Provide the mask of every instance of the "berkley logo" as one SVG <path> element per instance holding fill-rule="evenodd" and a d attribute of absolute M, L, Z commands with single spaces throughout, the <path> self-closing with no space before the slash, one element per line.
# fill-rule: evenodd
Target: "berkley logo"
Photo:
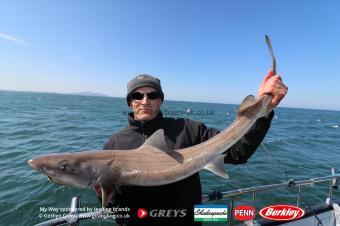
<path fill-rule="evenodd" d="M 245 206 L 237 206 L 237 207 L 233 209 L 233 215 L 235 219 L 242 221 L 247 221 L 252 219 L 255 218 L 255 208 L 251 206 L 243 205 Z"/>
<path fill-rule="evenodd" d="M 298 207 L 289 205 L 272 205 L 274 206 L 269 206 L 264 208 L 260 210 L 259 214 L 264 218 L 271 220 L 280 221 L 287 221 L 300 218 L 303 216 L 304 216 L 305 212 L 304 210 Z"/>

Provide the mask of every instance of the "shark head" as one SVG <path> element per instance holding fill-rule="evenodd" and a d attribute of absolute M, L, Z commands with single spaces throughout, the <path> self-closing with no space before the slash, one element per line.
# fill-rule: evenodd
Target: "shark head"
<path fill-rule="evenodd" d="M 98 175 L 95 168 L 88 164 L 82 161 L 78 158 L 74 158 L 67 154 L 54 154 L 50 155 L 39 157 L 29 160 L 28 163 L 32 168 L 48 176 L 49 181 L 59 184 L 63 184 L 83 188 L 89 188 L 94 187 L 98 177 Z"/>
<path fill-rule="evenodd" d="M 120 175 L 119 171 L 119 167 L 115 167 L 116 160 L 114 156 L 108 157 L 109 151 L 105 150 L 106 151 L 99 151 L 91 152 L 93 151 L 73 153 L 52 154 L 31 159 L 27 162 L 33 169 L 43 174 L 47 175 L 49 181 L 59 184 L 68 185 L 83 188 L 91 188 L 95 189 L 97 193 L 101 193 L 102 202 L 102 206 L 106 207 L 115 194 L 118 189 Z"/>

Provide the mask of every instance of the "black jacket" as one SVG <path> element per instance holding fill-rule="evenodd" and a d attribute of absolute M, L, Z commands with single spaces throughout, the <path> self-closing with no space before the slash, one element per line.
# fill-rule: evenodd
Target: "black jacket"
<path fill-rule="evenodd" d="M 128 186 L 123 186 L 120 188 L 121 192 L 114 201 L 114 206 L 127 207 L 131 209 L 132 220 L 124 221 L 117 220 L 118 223 L 130 225 L 200 225 L 199 223 L 194 224 L 193 217 L 194 204 L 200 204 L 202 193 L 199 174 L 197 173 L 185 179 L 168 185 L 150 187 Z M 160 128 L 164 129 L 166 144 L 170 150 L 174 150 L 189 147 L 198 144 L 207 140 L 219 133 L 217 129 L 208 128 L 202 123 L 188 119 L 183 119 L 165 118 L 161 113 L 151 121 L 145 122 L 134 120 L 131 112 L 128 117 L 129 125 L 125 128 L 112 136 L 110 140 L 104 146 L 104 150 L 127 150 L 137 148 L 143 144 L 147 138 Z M 263 118 L 259 119 L 243 138 L 233 146 L 225 152 L 225 163 L 239 164 L 246 163 L 249 157 L 254 153 L 256 149 L 262 141 L 269 128 L 271 120 L 273 116 L 273 111 L 268 119 Z M 149 211 L 156 209 L 168 210 L 169 209 L 186 209 L 186 217 L 156 218 L 149 217 L 142 219 L 136 218 L 136 213 L 139 208 L 143 208 Z"/>

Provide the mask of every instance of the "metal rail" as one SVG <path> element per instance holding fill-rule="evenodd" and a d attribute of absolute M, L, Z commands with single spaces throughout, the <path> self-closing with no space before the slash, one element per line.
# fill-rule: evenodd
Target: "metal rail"
<path fill-rule="evenodd" d="M 316 183 L 327 181 L 331 181 L 333 187 L 337 186 L 334 184 L 336 184 L 335 180 L 340 178 L 340 174 L 332 174 L 334 175 L 322 177 L 309 179 L 308 180 L 294 181 L 292 178 L 288 181 L 283 183 L 257 186 L 246 188 L 225 192 L 214 191 L 212 194 L 208 195 L 203 195 L 202 198 L 202 202 L 209 201 L 223 199 L 228 197 L 237 196 L 244 194 L 263 191 L 276 189 L 280 188 L 299 187 L 299 186 L 312 185 Z M 217 194 L 215 196 L 213 193 Z M 332 191 L 331 188 L 330 191 Z"/>
<path fill-rule="evenodd" d="M 252 187 L 225 192 L 215 191 L 208 195 L 202 195 L 202 202 L 217 200 L 228 198 L 231 198 L 230 203 L 230 210 L 232 210 L 228 212 L 228 219 L 229 217 L 228 225 L 231 226 L 232 212 L 234 206 L 234 202 L 233 198 L 240 195 L 245 194 L 252 193 L 253 197 L 252 204 L 255 208 L 256 200 L 256 194 L 263 191 L 272 190 L 282 188 L 289 188 L 298 187 L 297 205 L 295 206 L 299 206 L 300 201 L 300 197 L 302 189 L 302 186 L 310 185 L 314 185 L 316 183 L 322 182 L 329 181 L 329 191 L 328 198 L 331 199 L 333 195 L 333 190 L 338 188 L 338 179 L 340 178 L 340 174 L 336 174 L 333 167 L 331 170 L 331 175 L 323 177 L 313 178 L 306 180 L 295 181 L 294 179 L 290 179 L 286 182 L 282 183 L 266 185 Z M 255 224 L 253 218 L 251 225 Z"/>

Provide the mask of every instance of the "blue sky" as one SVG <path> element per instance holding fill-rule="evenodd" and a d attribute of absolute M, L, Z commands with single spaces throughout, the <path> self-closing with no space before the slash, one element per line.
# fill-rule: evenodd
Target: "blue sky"
<path fill-rule="evenodd" d="M 255 94 L 265 74 L 271 66 L 271 60 L 264 39 L 265 34 L 270 35 L 277 60 L 277 69 L 290 91 L 280 106 L 304 108 L 331 109 L 340 110 L 340 1 L 285 0 L 263 1 L 224 1 L 220 0 L 204 1 L 175 0 L 163 1 L 150 0 L 146 1 L 72 0 L 45 1 L 31 0 L 0 0 L 0 89 L 11 90 L 53 92 L 69 93 L 87 91 L 96 92 L 119 97 L 125 96 L 127 82 L 137 74 L 146 73 L 155 75 L 161 79 L 166 99 L 192 101 L 227 103 L 239 103 L 247 94 Z"/>

